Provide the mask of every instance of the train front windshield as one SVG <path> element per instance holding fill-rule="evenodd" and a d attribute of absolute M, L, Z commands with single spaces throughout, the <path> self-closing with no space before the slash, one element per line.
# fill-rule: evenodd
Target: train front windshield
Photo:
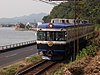
<path fill-rule="evenodd" d="M 37 40 L 42 41 L 65 41 L 65 32 L 63 32 L 65 31 L 61 32 L 57 31 L 59 32 L 47 31 L 38 31 L 37 34 Z"/>

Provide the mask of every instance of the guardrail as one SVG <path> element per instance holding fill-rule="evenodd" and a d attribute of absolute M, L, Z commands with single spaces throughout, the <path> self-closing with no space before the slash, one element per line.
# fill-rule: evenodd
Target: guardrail
<path fill-rule="evenodd" d="M 0 51 L 6 50 L 9 49 L 16 48 L 28 45 L 35 44 L 37 42 L 34 40 L 30 41 L 28 41 L 19 43 L 13 44 L 2 46 L 0 46 Z"/>

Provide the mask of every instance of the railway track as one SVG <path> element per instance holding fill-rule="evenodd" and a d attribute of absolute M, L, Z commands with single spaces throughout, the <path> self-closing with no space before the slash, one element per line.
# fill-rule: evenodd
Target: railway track
<path fill-rule="evenodd" d="M 45 60 L 43 61 L 42 61 L 38 63 L 37 64 L 30 67 L 26 69 L 24 69 L 24 70 L 17 73 L 14 75 L 41 75 L 42 74 L 48 69 L 57 63 L 57 62 Z"/>

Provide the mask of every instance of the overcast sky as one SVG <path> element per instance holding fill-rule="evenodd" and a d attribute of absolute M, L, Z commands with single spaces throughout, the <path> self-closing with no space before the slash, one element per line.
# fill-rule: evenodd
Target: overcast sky
<path fill-rule="evenodd" d="M 52 10 L 53 6 L 54 5 L 50 5 L 42 2 L 31 0 L 0 0 L 0 18 L 10 18 L 14 17 L 18 16 L 16 17 L 20 16 L 29 15 L 33 13 L 42 13 L 40 12 L 48 13 Z"/>

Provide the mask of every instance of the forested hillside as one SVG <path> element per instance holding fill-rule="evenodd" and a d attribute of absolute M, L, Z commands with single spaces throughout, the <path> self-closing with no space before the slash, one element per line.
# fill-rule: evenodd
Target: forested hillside
<path fill-rule="evenodd" d="M 92 22 L 99 23 L 100 25 L 100 0 L 83 0 L 79 2 L 79 5 L 77 1 L 76 7 L 77 17 L 79 16 L 81 20 L 82 19 L 86 19 L 91 21 Z M 70 1 L 72 2 L 61 3 L 60 5 L 54 7 L 52 11 L 51 10 L 50 15 L 44 16 L 43 20 L 45 21 L 43 22 L 48 22 L 51 20 L 49 19 L 56 18 L 74 18 L 74 2 Z"/>

